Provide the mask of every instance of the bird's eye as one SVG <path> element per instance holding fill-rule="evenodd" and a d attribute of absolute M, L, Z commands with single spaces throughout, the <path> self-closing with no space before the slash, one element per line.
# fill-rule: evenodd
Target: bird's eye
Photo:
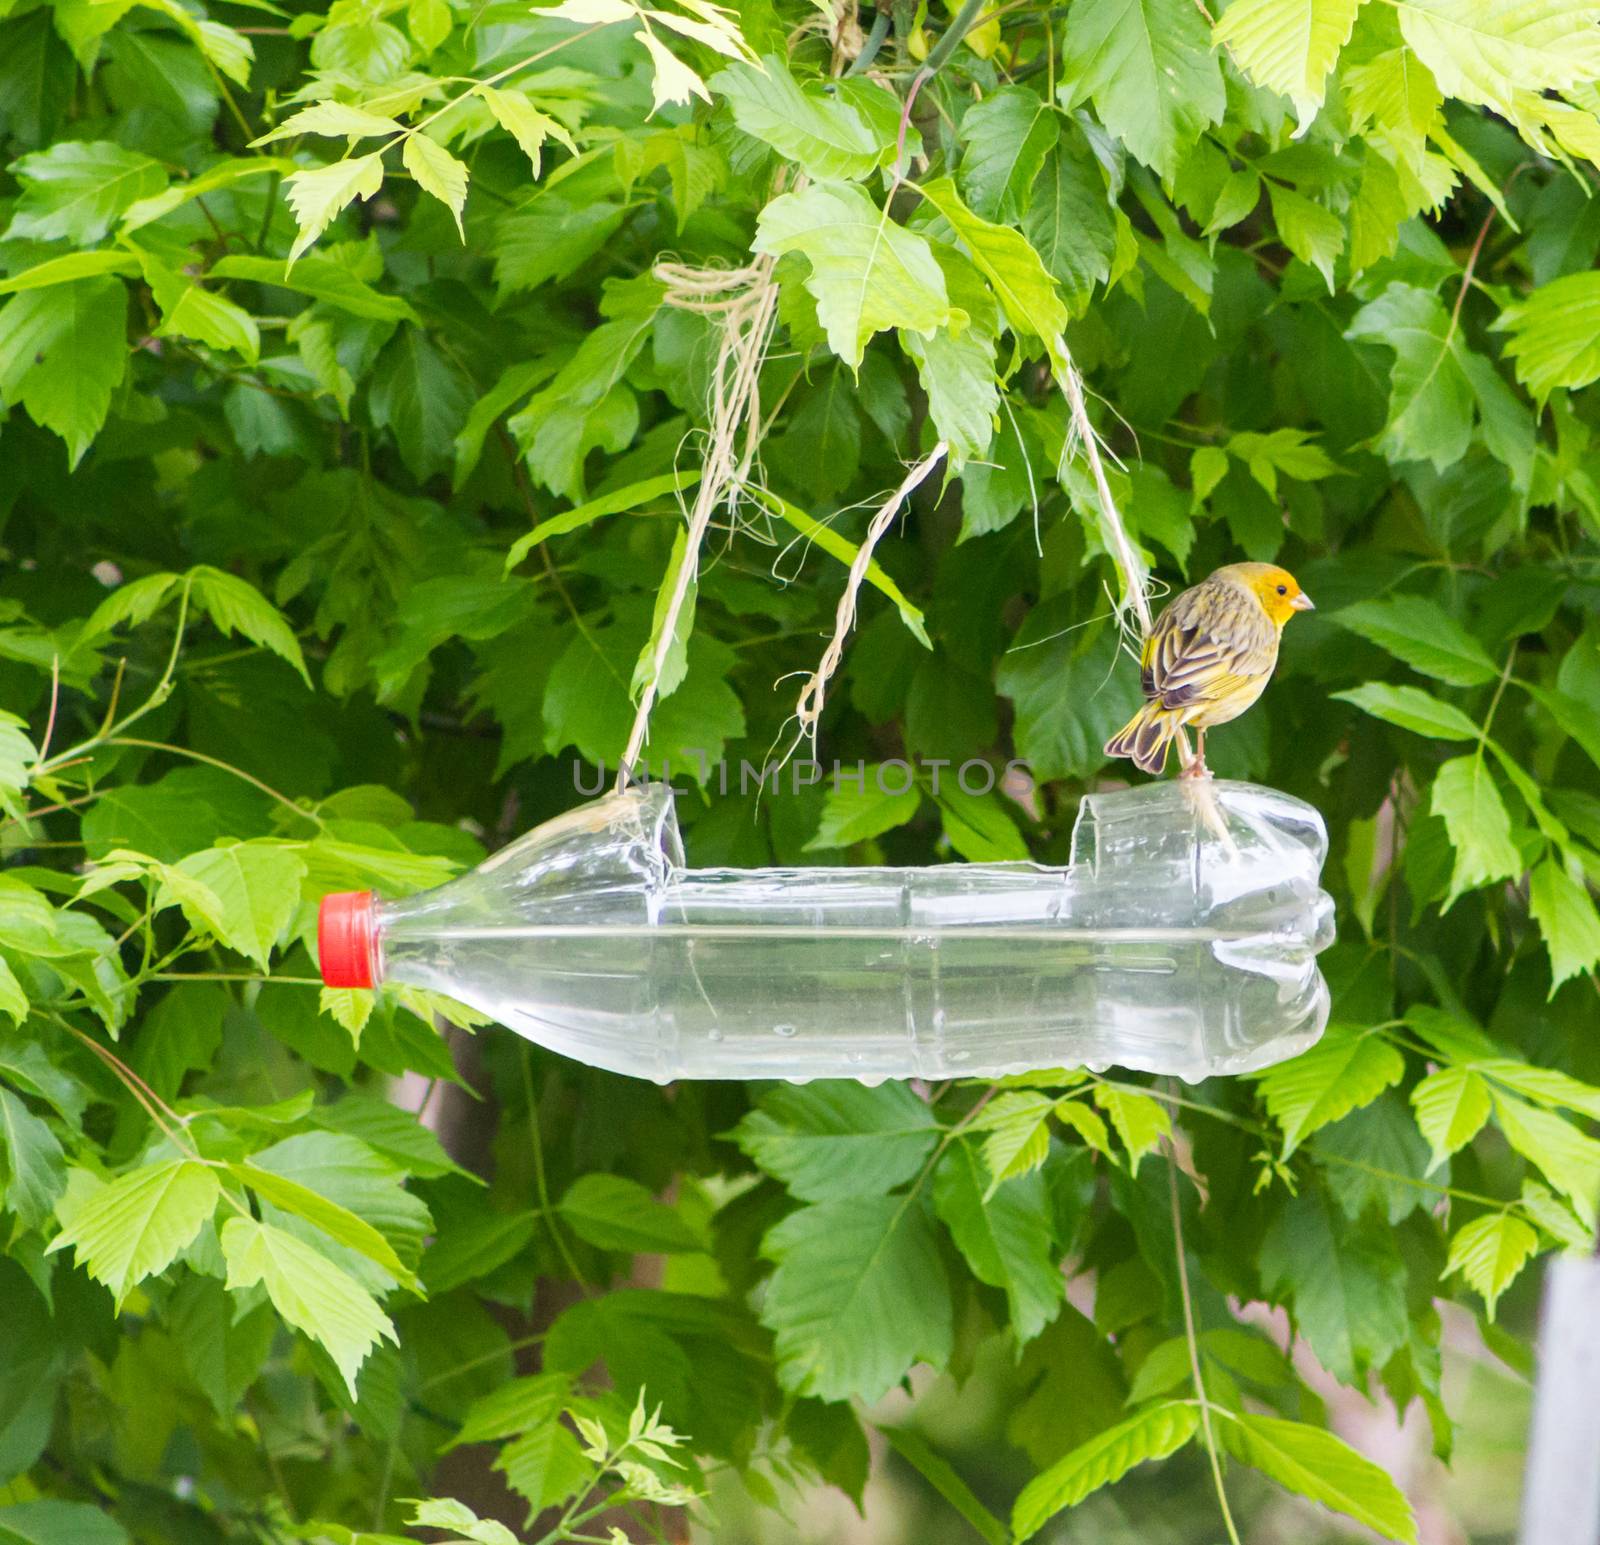
<path fill-rule="evenodd" d="M 1285 596 L 1287 593 L 1287 587 L 1281 584 L 1277 586 L 1277 593 L 1281 596 Z"/>

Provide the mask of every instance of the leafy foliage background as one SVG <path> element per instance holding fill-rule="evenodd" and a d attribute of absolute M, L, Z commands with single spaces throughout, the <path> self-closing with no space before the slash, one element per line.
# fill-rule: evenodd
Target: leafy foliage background
<path fill-rule="evenodd" d="M 465 1539 L 646 1537 L 720 1528 L 708 1489 L 774 1510 L 819 1480 L 861 1499 L 879 1402 L 921 1364 L 964 1378 L 1000 1348 L 1012 1391 L 1003 1464 L 965 1479 L 910 1421 L 879 1436 L 947 1501 L 949 1537 L 1025 1538 L 1138 1464 L 1190 1449 L 1222 1509 L 1252 1471 L 1405 1541 L 1416 1527 L 1395 1483 L 1333 1435 L 1304 1367 L 1240 1305 L 1275 1304 L 1329 1376 L 1422 1407 L 1447 1458 L 1438 1301 L 1469 1304 L 1502 1357 L 1526 1367 L 1526 1339 L 1487 1322 L 1533 1256 L 1592 1244 L 1600 1167 L 1595 981 L 1600 933 L 1600 592 L 1596 582 L 1600 11 L 1568 0 L 1235 0 L 1215 19 L 1192 0 L 821 11 L 800 1 L 460 3 L 0 0 L 0 427 L 1 1165 L 0 1538 L 45 1542 Z M 332 888 L 424 889 L 575 800 L 574 769 L 618 759 L 640 694 L 656 693 L 648 765 L 674 771 L 697 864 L 1065 856 L 1073 813 L 1135 691 L 1116 639 L 1107 514 L 1066 401 L 1081 372 L 1126 528 L 1161 581 L 1178 586 L 1237 556 L 1282 559 L 1315 598 L 1262 705 L 1210 746 L 1218 773 L 1271 781 L 1326 812 L 1342 941 L 1327 958 L 1336 1022 L 1317 1049 L 1260 1077 L 1183 1089 L 1058 1069 L 1002 1088 L 651 1086 L 566 1064 L 426 995 L 320 992 L 311 959 L 317 898 Z M 884 540 L 820 732 L 827 759 L 918 762 L 920 781 L 899 795 L 786 779 L 762 801 L 738 771 L 794 739 L 795 677 L 813 669 L 872 510 L 925 455 L 936 463 Z M 710 466 L 724 467 L 696 578 L 682 518 Z M 1030 768 L 976 794 L 931 765 Z M 690 603 L 674 629 L 661 601 L 682 578 Z"/>

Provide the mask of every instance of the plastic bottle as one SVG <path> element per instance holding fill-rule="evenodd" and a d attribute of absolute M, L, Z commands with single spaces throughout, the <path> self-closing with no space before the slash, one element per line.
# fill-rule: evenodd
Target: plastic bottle
<path fill-rule="evenodd" d="M 669 786 L 645 785 L 607 796 L 542 825 L 471 872 L 433 891 L 386 903 L 365 892 L 328 896 L 319 923 L 323 980 L 336 987 L 392 982 L 434 989 L 486 1013 L 530 1040 L 592 1065 L 660 1081 L 682 1079 L 995 1076 L 1053 1066 L 1119 1066 L 1191 1079 L 1258 1068 L 1310 1046 L 1325 1025 L 1329 999 L 1314 956 L 1333 941 L 1333 902 L 1317 885 L 1327 837 L 1314 808 L 1269 789 L 1233 782 L 1164 782 L 1084 799 L 1067 868 L 1005 862 L 908 868 L 686 869 Z"/>

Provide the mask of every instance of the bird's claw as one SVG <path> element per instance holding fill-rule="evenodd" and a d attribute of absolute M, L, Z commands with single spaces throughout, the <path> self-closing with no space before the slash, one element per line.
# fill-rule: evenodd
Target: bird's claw
<path fill-rule="evenodd" d="M 1179 778 L 1194 780 L 1209 780 L 1214 776 L 1201 757 L 1196 756 L 1179 773 Z"/>

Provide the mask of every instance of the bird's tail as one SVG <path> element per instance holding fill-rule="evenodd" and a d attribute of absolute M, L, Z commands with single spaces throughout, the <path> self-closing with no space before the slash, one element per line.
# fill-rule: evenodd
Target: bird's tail
<path fill-rule="evenodd" d="M 1158 702 L 1147 702 L 1119 733 L 1106 743 L 1104 750 L 1109 757 L 1131 759 L 1138 768 L 1151 775 L 1159 775 L 1164 768 L 1170 743 L 1182 723 L 1181 713 L 1162 707 Z"/>

